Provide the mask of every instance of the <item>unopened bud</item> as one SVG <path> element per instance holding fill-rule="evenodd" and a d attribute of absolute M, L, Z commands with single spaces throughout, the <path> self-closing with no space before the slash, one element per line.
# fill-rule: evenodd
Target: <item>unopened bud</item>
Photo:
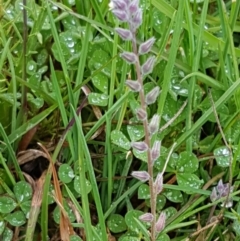
<path fill-rule="evenodd" d="M 149 39 L 143 43 L 139 46 L 139 51 L 138 51 L 140 55 L 148 53 L 151 49 L 156 39 L 153 37 Z"/>
<path fill-rule="evenodd" d="M 135 30 L 142 24 L 142 9 L 138 8 L 132 19 L 130 23 L 132 28 Z"/>
<path fill-rule="evenodd" d="M 138 10 L 139 6 L 139 0 L 134 0 L 129 4 L 128 9 L 129 10 L 131 14 L 133 14 Z"/>
<path fill-rule="evenodd" d="M 131 145 L 132 147 L 140 152 L 144 152 L 148 150 L 148 145 L 143 141 L 139 142 L 131 142 Z"/>
<path fill-rule="evenodd" d="M 145 75 L 146 75 L 152 72 L 154 65 L 155 61 L 155 57 L 153 56 L 151 56 L 151 58 L 150 56 L 142 66 L 141 69 L 142 74 Z"/>
<path fill-rule="evenodd" d="M 126 12 L 121 10 L 115 9 L 113 9 L 112 12 L 119 20 L 123 22 L 127 22 L 128 20 L 128 16 Z"/>
<path fill-rule="evenodd" d="M 140 108 L 141 109 L 138 109 L 136 113 L 138 120 L 139 120 L 143 121 L 147 119 L 147 114 L 145 110 L 144 112 L 144 110 Z"/>
<path fill-rule="evenodd" d="M 154 87 L 150 92 L 148 92 L 145 98 L 145 101 L 147 105 L 149 105 L 155 102 L 160 92 L 160 88 L 158 86 Z"/>
<path fill-rule="evenodd" d="M 158 174 L 155 180 L 154 185 L 155 192 L 156 194 L 160 194 L 162 192 L 163 188 L 163 177 L 162 173 L 158 173 Z"/>
<path fill-rule="evenodd" d="M 166 220 L 166 214 L 163 212 L 162 211 L 156 223 L 155 228 L 156 232 L 159 233 L 164 229 Z"/>
<path fill-rule="evenodd" d="M 127 5 L 125 1 L 123 0 L 111 0 L 111 5 L 112 5 L 114 9 L 123 10 L 121 11 L 126 11 Z"/>
<path fill-rule="evenodd" d="M 137 57 L 134 53 L 130 52 L 123 52 L 120 56 L 126 61 L 131 64 L 133 64 L 137 61 Z"/>
<path fill-rule="evenodd" d="M 155 114 L 152 118 L 150 122 L 148 127 L 149 129 L 149 133 L 152 135 L 156 133 L 158 131 L 159 127 L 160 116 L 157 114 Z"/>
<path fill-rule="evenodd" d="M 217 191 L 215 187 L 212 189 L 212 191 L 210 196 L 210 200 L 213 202 L 217 200 L 218 198 Z"/>
<path fill-rule="evenodd" d="M 130 80 L 126 80 L 126 82 L 125 82 L 128 87 L 133 91 L 135 92 L 139 92 L 141 90 L 141 86 L 139 82 L 137 81 Z"/>
<path fill-rule="evenodd" d="M 133 177 L 143 182 L 145 182 L 149 180 L 150 176 L 148 172 L 144 171 L 133 171 L 131 174 Z"/>
<path fill-rule="evenodd" d="M 143 221 L 144 222 L 152 222 L 154 217 L 153 216 L 151 213 L 146 213 L 144 214 L 140 216 L 139 215 L 139 220 Z"/>
<path fill-rule="evenodd" d="M 132 40 L 132 35 L 131 31 L 127 30 L 128 29 L 119 28 L 115 28 L 115 30 L 118 34 L 123 40 Z"/>
<path fill-rule="evenodd" d="M 155 160 L 156 161 L 159 157 L 160 155 L 160 151 L 161 143 L 160 141 L 155 141 L 151 150 L 151 159 L 153 165 Z"/>

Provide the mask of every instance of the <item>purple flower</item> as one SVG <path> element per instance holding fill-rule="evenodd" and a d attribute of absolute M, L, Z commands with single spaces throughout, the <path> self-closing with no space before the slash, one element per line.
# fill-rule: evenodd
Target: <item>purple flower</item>
<path fill-rule="evenodd" d="M 154 184 L 155 194 L 160 194 L 162 192 L 163 188 L 163 175 L 162 173 L 158 173 L 158 174 L 155 180 Z"/>
<path fill-rule="evenodd" d="M 139 220 L 143 221 L 144 222 L 152 222 L 154 217 L 153 216 L 151 213 L 146 213 L 144 214 L 140 216 L 139 215 Z"/>
<path fill-rule="evenodd" d="M 145 98 L 145 101 L 147 105 L 149 105 L 155 102 L 160 92 L 160 88 L 158 86 L 154 87 L 150 92 L 148 92 Z"/>
<path fill-rule="evenodd" d="M 147 114 L 145 110 L 144 112 L 144 110 L 140 108 L 140 109 L 137 110 L 136 114 L 138 119 L 142 121 L 146 120 L 147 118 Z"/>
<path fill-rule="evenodd" d="M 148 172 L 144 171 L 133 171 L 131 174 L 133 177 L 143 182 L 145 182 L 149 180 L 150 176 Z"/>
<path fill-rule="evenodd" d="M 219 198 L 217 192 L 216 188 L 214 187 L 212 190 L 210 197 L 210 200 L 213 202 L 217 200 Z"/>
<path fill-rule="evenodd" d="M 130 21 L 130 24 L 133 30 L 136 30 L 142 23 L 142 9 L 138 8 L 138 9 Z"/>
<path fill-rule="evenodd" d="M 131 142 L 131 144 L 132 148 L 133 148 L 139 151 L 140 152 L 144 152 L 148 150 L 148 145 L 143 141 L 139 142 Z"/>
<path fill-rule="evenodd" d="M 139 0 L 132 0 L 134 1 L 130 1 L 132 2 L 130 3 L 128 8 L 131 14 L 134 14 L 139 8 Z"/>
<path fill-rule="evenodd" d="M 127 22 L 128 20 L 128 16 L 126 12 L 121 10 L 115 9 L 113 9 L 112 12 L 119 20 L 123 22 Z"/>
<path fill-rule="evenodd" d="M 155 141 L 151 150 L 151 159 L 153 165 L 155 160 L 156 161 L 159 157 L 160 155 L 160 151 L 161 143 L 160 141 Z"/>
<path fill-rule="evenodd" d="M 142 74 L 145 75 L 146 75 L 152 72 L 154 65 L 155 61 L 155 57 L 153 56 L 151 56 L 151 58 L 150 56 L 142 66 L 141 69 Z"/>
<path fill-rule="evenodd" d="M 151 135 L 155 134 L 158 130 L 159 128 L 160 116 L 157 114 L 155 114 L 152 118 L 149 124 L 148 128 Z"/>
<path fill-rule="evenodd" d="M 151 49 L 156 39 L 153 37 L 149 39 L 143 43 L 139 46 L 139 50 L 138 51 L 140 55 L 148 53 Z"/>
<path fill-rule="evenodd" d="M 123 40 L 132 40 L 132 35 L 131 31 L 121 28 L 115 28 L 115 30 L 118 34 Z"/>
<path fill-rule="evenodd" d="M 126 61 L 131 64 L 132 64 L 136 63 L 137 59 L 137 57 L 134 53 L 130 52 L 123 52 L 120 56 Z"/>
<path fill-rule="evenodd" d="M 139 92 L 141 89 L 142 88 L 140 84 L 137 80 L 133 81 L 135 80 L 126 80 L 125 84 L 133 91 L 135 92 Z"/>
<path fill-rule="evenodd" d="M 156 223 L 155 228 L 156 232 L 159 233 L 164 229 L 166 220 L 166 214 L 163 212 L 162 211 Z"/>
<path fill-rule="evenodd" d="M 111 5 L 111 8 L 118 10 L 126 11 L 127 7 L 127 5 L 125 1 L 123 0 L 111 0 L 110 7 Z"/>

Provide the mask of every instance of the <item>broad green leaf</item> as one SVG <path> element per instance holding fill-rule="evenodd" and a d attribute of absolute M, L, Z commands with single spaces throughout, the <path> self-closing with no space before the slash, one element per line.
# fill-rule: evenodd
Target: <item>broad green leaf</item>
<path fill-rule="evenodd" d="M 172 207 L 169 207 L 163 210 L 163 212 L 165 212 L 167 219 L 168 219 L 176 214 L 177 212 L 176 208 Z"/>
<path fill-rule="evenodd" d="M 164 189 L 164 192 L 162 194 L 169 200 L 174 203 L 182 203 L 183 201 L 183 197 L 182 193 L 178 190 L 168 189 Z"/>
<path fill-rule="evenodd" d="M 108 102 L 108 97 L 109 99 L 108 95 L 104 94 L 97 93 L 91 92 L 88 96 L 88 101 L 90 105 L 101 106 L 107 106 Z"/>
<path fill-rule="evenodd" d="M 68 30 L 72 30 L 79 31 L 80 27 L 81 27 L 79 23 L 79 22 L 75 16 L 69 15 L 67 17 L 66 15 L 64 19 L 62 19 L 61 23 L 63 24 L 64 28 Z M 71 4 L 72 2 L 75 6 L 75 0 L 71 1 L 68 1 L 68 4 L 71 5 L 73 4 Z"/>
<path fill-rule="evenodd" d="M 145 184 L 141 184 L 143 185 L 139 186 L 138 191 L 138 199 L 150 199 L 150 192 L 149 185 Z"/>
<path fill-rule="evenodd" d="M 77 193 L 81 194 L 80 180 L 79 176 L 76 176 L 74 179 L 74 188 Z M 87 194 L 88 192 L 89 194 L 92 189 L 92 186 L 90 182 L 87 180 L 86 181 L 85 186 Z"/>
<path fill-rule="evenodd" d="M 168 235 L 166 234 L 160 234 L 159 238 L 158 236 L 156 240 L 157 241 L 170 241 L 170 239 Z"/>
<path fill-rule="evenodd" d="M 37 70 L 37 65 L 35 61 L 31 60 L 27 63 L 27 65 L 26 69 L 28 74 L 30 75 L 34 74 Z"/>
<path fill-rule="evenodd" d="M 72 209 L 69 207 L 65 200 L 63 202 L 64 209 L 66 212 L 70 221 L 70 222 L 74 222 L 75 220 L 76 219 Z M 53 212 L 53 216 L 54 220 L 58 225 L 60 221 L 60 211 L 59 206 L 56 206 Z"/>
<path fill-rule="evenodd" d="M 141 152 L 135 149 L 133 149 L 133 153 L 136 158 L 142 160 L 143 162 L 147 162 L 147 152 Z"/>
<path fill-rule="evenodd" d="M 21 202 L 20 205 L 21 210 L 22 210 L 26 217 L 27 219 L 29 217 L 29 213 L 31 208 L 31 200 L 29 200 L 27 201 Z"/>
<path fill-rule="evenodd" d="M 182 106 L 183 105 L 183 101 L 180 100 L 176 101 L 169 95 L 168 95 L 166 99 L 165 105 L 164 106 L 163 113 L 162 117 L 165 121 L 166 122 L 170 121 L 176 114 Z M 185 119 L 186 111 L 186 107 L 179 116 L 173 123 L 171 126 L 175 126 L 178 123 L 184 119 Z"/>
<path fill-rule="evenodd" d="M 168 149 L 166 147 L 162 146 L 160 148 L 160 156 L 154 163 L 154 167 L 160 172 L 162 171 L 165 164 L 166 159 L 168 154 Z"/>
<path fill-rule="evenodd" d="M 112 233 L 120 233 L 126 230 L 127 229 L 127 225 L 126 225 L 124 217 L 118 214 L 114 214 L 110 216 L 107 222 L 107 225 L 109 229 Z"/>
<path fill-rule="evenodd" d="M 17 204 L 13 198 L 5 196 L 1 196 L 3 197 L 0 197 L 0 213 L 4 213 L 5 214 L 10 213 L 16 208 Z"/>
<path fill-rule="evenodd" d="M 89 69 L 93 71 L 100 68 L 104 65 L 110 61 L 110 55 L 109 57 L 108 53 L 101 49 L 98 49 L 93 53 L 91 58 L 88 63 Z M 110 69 L 111 65 L 109 65 L 103 69 L 102 72 L 106 74 L 108 77 L 110 74 Z"/>
<path fill-rule="evenodd" d="M 28 95 L 28 102 L 32 112 L 35 113 L 40 109 L 42 108 L 44 104 L 44 100 L 42 98 L 36 97 L 36 98 L 31 95 Z"/>
<path fill-rule="evenodd" d="M 15 195 L 18 202 L 21 203 L 28 200 L 32 197 L 32 188 L 30 184 L 24 181 L 21 181 L 17 183 L 16 184 L 13 189 Z"/>
<path fill-rule="evenodd" d="M 75 177 L 74 172 L 72 168 L 69 164 L 64 164 L 60 165 L 60 166 L 58 170 L 58 175 L 60 180 L 64 183 L 70 183 L 74 177 Z"/>
<path fill-rule="evenodd" d="M 236 211 L 234 210 L 232 210 L 232 212 L 235 218 L 233 224 L 233 228 L 237 235 L 238 236 L 240 236 L 240 203 L 238 203 L 237 206 Z"/>
<path fill-rule="evenodd" d="M 2 219 L 0 222 L 0 234 L 1 236 L 4 230 L 6 225 L 4 221 Z"/>
<path fill-rule="evenodd" d="M 5 229 L 2 236 L 2 240 L 7 241 L 12 241 L 13 235 L 13 231 L 8 228 L 5 228 Z"/>
<path fill-rule="evenodd" d="M 159 32 L 157 33 L 161 34 L 165 31 L 164 29 L 164 25 L 165 27 L 164 22 L 166 21 L 166 17 L 159 11 L 155 8 L 153 9 L 152 18 L 152 26 L 156 32 Z"/>
<path fill-rule="evenodd" d="M 144 133 L 144 129 L 142 125 L 143 124 L 136 124 L 132 125 L 128 125 L 127 128 L 128 133 L 131 140 L 132 141 L 137 141 L 141 140 L 144 136 L 145 135 Z"/>
<path fill-rule="evenodd" d="M 60 33 L 59 35 L 59 39 L 62 52 L 63 55 L 68 67 L 75 69 L 77 68 L 77 64 L 79 60 L 81 49 L 81 42 L 80 37 L 74 32 L 76 31 L 69 30 L 68 31 Z M 52 46 L 52 50 L 53 54 L 56 59 L 56 60 L 60 62 L 60 58 L 56 43 L 55 42 Z"/>
<path fill-rule="evenodd" d="M 130 210 L 130 212 L 129 210 L 125 216 L 125 220 L 126 224 L 130 230 L 131 228 L 131 230 L 136 232 L 138 233 L 140 231 L 137 225 L 136 226 L 136 222 L 134 218 L 139 219 L 139 215 L 140 216 L 145 213 L 141 212 L 143 211 L 135 210 Z"/>
<path fill-rule="evenodd" d="M 179 187 L 184 187 L 186 190 L 188 187 L 198 189 L 202 187 L 203 181 L 199 179 L 199 177 L 197 175 L 189 173 L 177 173 L 176 178 L 177 176 L 177 180 Z M 191 194 L 193 192 L 189 191 L 189 193 L 187 190 L 187 193 Z"/>
<path fill-rule="evenodd" d="M 213 150 L 215 151 L 213 152 L 218 166 L 223 167 L 228 167 L 230 162 L 230 153 L 229 149 L 225 146 L 221 146 L 223 147 L 219 147 Z"/>
<path fill-rule="evenodd" d="M 220 119 L 220 120 L 224 120 L 228 118 L 229 116 L 229 111 L 228 107 L 224 104 L 223 103 L 217 110 L 218 115 Z M 204 113 L 210 108 L 212 108 L 212 102 L 209 96 L 207 96 L 201 103 L 199 106 L 199 107 L 203 112 Z M 223 94 L 223 91 L 213 89 L 211 93 L 212 93 L 212 98 L 215 103 Z M 213 113 L 209 116 L 208 120 L 215 123 L 216 122 L 216 118 L 214 114 Z"/>
<path fill-rule="evenodd" d="M 131 233 L 133 232 L 129 232 L 126 234 L 122 235 L 119 239 L 119 241 L 139 241 L 138 235 L 134 232 L 134 234 Z"/>
<path fill-rule="evenodd" d="M 92 82 L 95 87 L 102 92 L 106 94 L 108 94 L 108 82 L 109 82 L 108 78 L 105 74 L 101 73 L 98 73 L 98 74 L 92 77 Z"/>
<path fill-rule="evenodd" d="M 126 150 L 129 150 L 131 146 L 130 147 L 130 143 L 128 139 L 122 132 L 117 130 L 113 130 L 111 133 L 111 139 L 112 143 L 113 143 L 119 147 L 120 147 Z"/>
<path fill-rule="evenodd" d="M 11 213 L 6 216 L 5 219 L 7 221 L 13 226 L 18 227 L 23 226 L 21 225 L 25 224 L 26 220 L 24 213 L 21 211 L 17 211 L 12 213 Z"/>
<path fill-rule="evenodd" d="M 196 156 L 192 153 L 190 153 L 186 151 L 180 153 L 178 161 L 176 163 L 176 169 L 178 172 L 185 173 L 194 173 L 198 168 L 198 160 Z"/>
<path fill-rule="evenodd" d="M 156 208 L 159 213 L 164 207 L 166 203 L 166 198 L 165 196 L 160 194 L 160 195 L 157 196 L 156 203 Z M 147 199 L 146 201 L 146 205 L 149 207 L 151 207 L 150 200 L 151 199 Z"/>

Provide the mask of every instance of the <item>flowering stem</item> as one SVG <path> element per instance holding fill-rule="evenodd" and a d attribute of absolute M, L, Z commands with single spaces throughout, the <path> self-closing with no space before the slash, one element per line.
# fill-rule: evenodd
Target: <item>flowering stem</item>
<path fill-rule="evenodd" d="M 150 135 L 148 127 L 148 118 L 143 119 L 143 124 L 145 136 L 145 143 L 146 143 L 148 147 L 147 154 L 147 158 L 148 172 L 150 176 L 149 180 L 150 196 L 151 214 L 153 215 L 153 219 L 151 223 L 151 241 L 155 241 L 156 239 L 156 233 L 155 229 L 156 219 L 156 198 L 157 196 L 154 191 L 153 178 L 153 167 L 151 159 L 151 144 Z M 143 85 L 143 79 L 141 71 L 141 67 L 139 57 L 137 45 L 136 40 L 136 33 L 132 31 L 133 38 L 132 43 L 132 48 L 137 57 L 137 60 L 135 64 L 136 69 L 137 79 L 141 86 L 141 90 L 139 92 L 141 106 L 142 110 L 144 110 L 147 114 L 147 106 L 145 102 L 145 97 Z"/>

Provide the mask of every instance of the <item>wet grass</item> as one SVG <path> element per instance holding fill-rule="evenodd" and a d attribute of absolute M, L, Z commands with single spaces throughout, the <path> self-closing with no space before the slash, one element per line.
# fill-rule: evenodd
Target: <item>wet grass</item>
<path fill-rule="evenodd" d="M 138 97 L 125 86 L 126 79 L 136 79 L 135 69 L 123 61 L 118 54 L 124 50 L 131 51 L 130 43 L 122 41 L 114 31 L 115 26 L 126 27 L 124 23 L 118 22 L 109 10 L 107 0 L 73 1 L 54 2 L 56 1 L 27 1 L 27 6 L 21 1 L 0 2 L 0 46 L 1 50 L 0 63 L 0 187 L 0 240 L 12 240 L 13 236 L 22 240 L 80 240 L 121 240 L 150 240 L 148 233 L 149 225 L 139 221 L 138 216 L 149 211 L 149 186 L 131 177 L 131 171 L 146 170 L 146 157 L 130 148 L 130 143 L 144 138 L 142 126 L 135 117 L 135 113 L 140 104 Z M 143 80 L 146 93 L 157 85 L 162 90 L 157 102 L 148 108 L 149 117 L 157 112 L 161 117 L 160 128 L 166 126 L 153 138 L 162 142 L 161 155 L 154 167 L 154 176 L 161 172 L 172 145 L 176 143 L 164 176 L 164 191 L 158 196 L 157 215 L 164 211 L 167 215 L 167 220 L 157 240 L 239 240 L 239 224 L 239 116 L 239 84 L 240 30 L 239 1 L 179 1 L 154 0 L 140 1 L 143 12 L 143 22 L 137 34 L 138 45 L 154 35 L 156 41 L 151 52 L 157 59 L 153 72 Z M 142 56 L 140 60 L 144 62 L 147 58 Z M 228 203 L 230 208 L 223 205 Z"/>

